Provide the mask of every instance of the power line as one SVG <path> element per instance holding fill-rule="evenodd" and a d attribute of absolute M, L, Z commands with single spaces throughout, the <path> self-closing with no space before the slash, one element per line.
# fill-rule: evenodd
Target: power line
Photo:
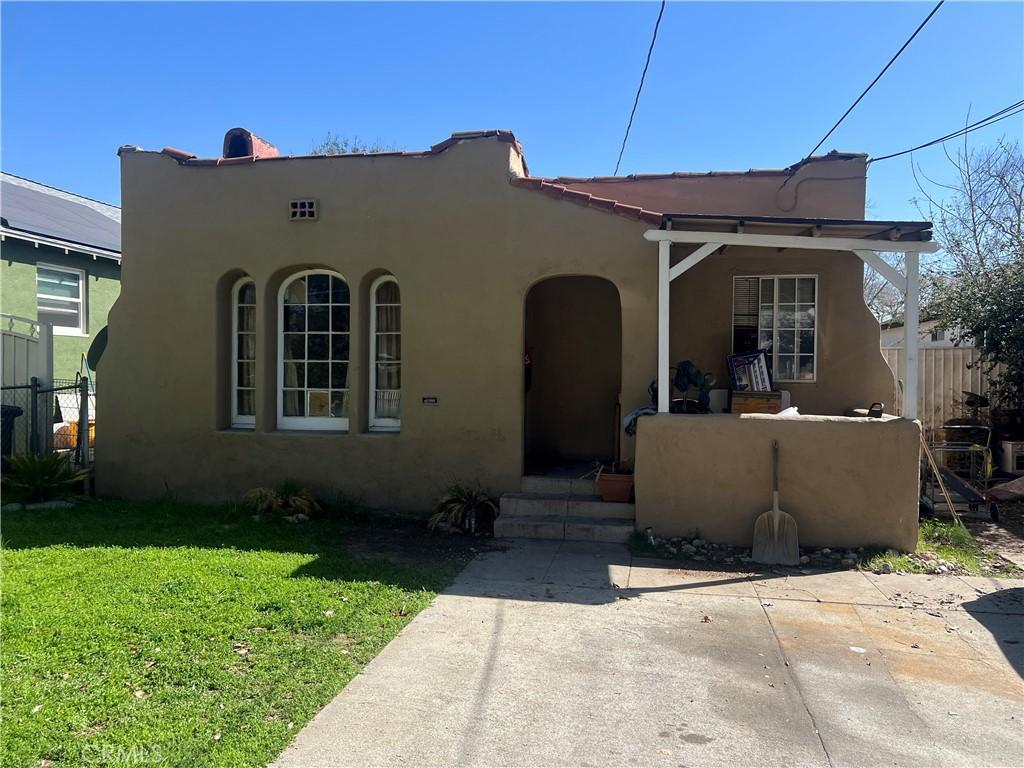
<path fill-rule="evenodd" d="M 853 103 L 811 151 L 806 157 L 812 156 L 825 142 L 879 80 L 909 45 L 945 2 L 945 0 L 940 0 L 937 4 L 890 60 Z"/>
<path fill-rule="evenodd" d="M 964 136 L 976 130 L 987 127 L 1020 113 L 1024 112 L 1024 100 L 1020 100 L 987 117 L 953 132 L 911 148 L 879 157 L 869 159 L 868 164 L 897 157 L 950 140 Z"/>
<path fill-rule="evenodd" d="M 628 122 L 620 151 L 613 175 L 617 175 L 626 145 L 640 96 L 651 59 L 657 37 L 659 27 L 665 8 L 666 0 L 662 0 L 653 33 L 646 60 L 640 80 Z"/>

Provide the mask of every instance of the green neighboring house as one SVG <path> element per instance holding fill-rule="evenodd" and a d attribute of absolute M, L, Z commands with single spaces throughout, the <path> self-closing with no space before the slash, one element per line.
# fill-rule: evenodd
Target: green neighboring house
<path fill-rule="evenodd" d="M 72 379 L 82 368 L 82 360 L 96 336 L 106 326 L 108 312 L 120 293 L 121 255 L 120 208 L 3 172 L 0 193 L 0 256 L 3 263 L 0 272 L 0 312 L 53 325 L 53 371 L 55 379 Z"/>

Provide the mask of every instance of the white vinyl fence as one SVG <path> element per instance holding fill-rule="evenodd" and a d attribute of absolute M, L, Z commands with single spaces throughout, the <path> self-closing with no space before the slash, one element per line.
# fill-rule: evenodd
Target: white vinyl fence
<path fill-rule="evenodd" d="M 967 415 L 963 409 L 964 391 L 984 393 L 988 388 L 980 369 L 967 365 L 978 361 L 978 351 L 972 347 L 930 347 L 918 349 L 918 378 L 919 382 L 918 405 L 919 418 L 925 430 L 929 431 L 941 426 L 947 419 Z M 905 349 L 901 347 L 883 347 L 881 351 L 894 376 L 894 396 L 895 412 L 900 415 L 902 399 L 899 382 L 905 380 Z"/>

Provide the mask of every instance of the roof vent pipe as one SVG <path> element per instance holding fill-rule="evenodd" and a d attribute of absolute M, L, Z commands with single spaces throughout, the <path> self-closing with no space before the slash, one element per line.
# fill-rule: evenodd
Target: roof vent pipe
<path fill-rule="evenodd" d="M 257 157 L 274 157 L 279 155 L 279 151 L 275 146 L 244 128 L 238 127 L 230 129 L 225 135 L 223 146 L 223 158 Z"/>

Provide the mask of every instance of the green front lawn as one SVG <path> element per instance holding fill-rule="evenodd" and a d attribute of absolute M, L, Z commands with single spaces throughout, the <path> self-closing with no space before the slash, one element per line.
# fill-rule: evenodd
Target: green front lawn
<path fill-rule="evenodd" d="M 472 553 L 461 537 L 429 536 L 413 523 L 347 523 L 324 520 L 295 524 L 274 520 L 256 521 L 238 509 L 158 502 L 93 501 L 68 510 L 3 513 L 2 620 L 0 627 L 2 710 L 0 765 L 7 767 L 154 764 L 170 766 L 262 766 L 275 757 L 307 721 L 324 705 L 452 579 Z"/>

